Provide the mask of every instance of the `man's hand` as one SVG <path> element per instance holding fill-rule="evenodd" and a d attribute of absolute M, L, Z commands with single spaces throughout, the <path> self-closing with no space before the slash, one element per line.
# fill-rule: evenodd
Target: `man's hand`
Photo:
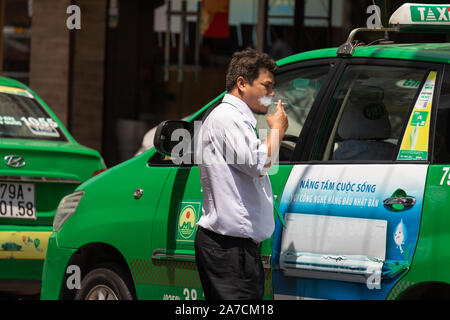
<path fill-rule="evenodd" d="M 264 167 L 269 168 L 273 164 L 276 159 L 278 155 L 281 142 L 283 138 L 288 127 L 288 120 L 282 104 L 281 100 L 279 100 L 277 106 L 276 112 L 273 114 L 267 114 L 267 122 L 271 130 L 271 131 L 265 143 L 268 149 L 268 159 Z"/>
<path fill-rule="evenodd" d="M 288 127 L 288 121 L 284 108 L 283 108 L 281 100 L 278 100 L 277 108 L 275 113 L 273 114 L 268 114 L 267 117 L 267 122 L 271 130 L 279 130 L 279 137 L 281 141 Z"/>

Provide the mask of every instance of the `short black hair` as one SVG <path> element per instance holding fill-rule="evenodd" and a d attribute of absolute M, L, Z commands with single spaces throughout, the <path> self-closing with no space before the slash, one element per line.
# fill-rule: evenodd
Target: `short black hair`
<path fill-rule="evenodd" d="M 238 77 L 241 76 L 252 84 L 254 80 L 258 78 L 259 74 L 260 68 L 265 68 L 273 74 L 278 70 L 278 66 L 272 58 L 270 58 L 268 54 L 259 52 L 252 48 L 247 48 L 247 49 L 240 51 L 234 53 L 228 68 L 226 76 L 226 90 L 231 91 L 235 87 Z"/>

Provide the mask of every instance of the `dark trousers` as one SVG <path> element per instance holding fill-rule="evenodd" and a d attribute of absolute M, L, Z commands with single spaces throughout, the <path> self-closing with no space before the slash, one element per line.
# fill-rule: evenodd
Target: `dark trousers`
<path fill-rule="evenodd" d="M 196 262 L 204 294 L 206 300 L 259 300 L 263 298 L 264 292 L 264 272 L 261 259 L 259 253 L 258 245 L 250 239 L 239 238 L 221 235 L 199 227 L 196 234 L 195 243 L 195 250 Z"/>

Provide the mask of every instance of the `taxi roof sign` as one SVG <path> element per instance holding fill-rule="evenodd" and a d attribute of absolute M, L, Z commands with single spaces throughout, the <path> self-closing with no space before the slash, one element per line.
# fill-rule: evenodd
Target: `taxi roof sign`
<path fill-rule="evenodd" d="M 435 33 L 450 33 L 450 4 L 431 4 L 409 3 L 405 3 L 396 10 L 391 16 L 389 20 L 389 28 L 382 27 L 376 28 L 357 28 L 351 31 L 346 42 L 339 47 L 337 51 L 337 55 L 343 57 L 348 57 L 352 56 L 358 43 L 354 39 L 356 34 L 360 32 L 385 32 L 385 39 L 378 39 L 381 40 L 387 40 L 389 32 L 411 32 L 424 33 L 428 32 Z"/>
<path fill-rule="evenodd" d="M 439 32 L 449 32 L 450 28 L 450 4 L 431 4 L 409 3 L 405 3 L 396 10 L 391 16 L 389 22 L 391 26 L 399 27 L 403 31 L 420 31 L 424 32 L 428 31 Z"/>

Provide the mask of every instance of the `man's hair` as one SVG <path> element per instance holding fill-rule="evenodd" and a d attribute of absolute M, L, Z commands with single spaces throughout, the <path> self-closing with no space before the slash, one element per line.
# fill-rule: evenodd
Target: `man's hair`
<path fill-rule="evenodd" d="M 245 79 L 252 85 L 253 81 L 259 77 L 260 68 L 265 68 L 273 74 L 278 70 L 278 67 L 273 59 L 270 58 L 268 54 L 259 52 L 252 48 L 247 48 L 247 49 L 234 53 L 228 68 L 226 76 L 226 90 L 231 91 L 235 86 L 237 82 L 238 77 L 242 76 Z"/>

